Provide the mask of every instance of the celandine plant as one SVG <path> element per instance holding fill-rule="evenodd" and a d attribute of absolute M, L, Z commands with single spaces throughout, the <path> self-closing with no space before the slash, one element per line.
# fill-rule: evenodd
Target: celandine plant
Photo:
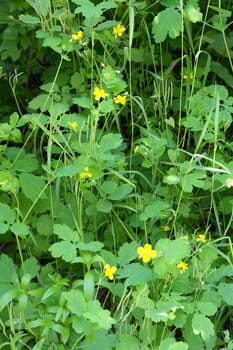
<path fill-rule="evenodd" d="M 232 334 L 232 244 L 231 240 L 233 171 L 231 130 L 232 124 L 232 96 L 231 10 L 230 3 L 208 2 L 193 0 L 152 2 L 136 1 L 42 0 L 14 2 L 4 1 L 0 15 L 1 37 L 0 51 L 2 66 L 0 72 L 2 95 L 0 130 L 0 349 L 30 349 L 34 350 L 61 349 L 139 349 L 180 350 L 233 349 Z"/>

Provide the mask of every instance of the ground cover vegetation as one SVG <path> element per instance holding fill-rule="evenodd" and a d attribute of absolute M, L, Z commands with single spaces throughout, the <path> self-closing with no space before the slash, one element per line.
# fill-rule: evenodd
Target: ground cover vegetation
<path fill-rule="evenodd" d="M 232 119 L 233 105 L 233 45 L 231 1 L 219 0 L 98 1 L 82 0 L 2 0 L 0 15 L 0 83 L 1 87 L 0 168 L 0 349 L 60 350 L 64 349 L 115 350 L 190 350 L 233 349 L 232 313 L 233 293 L 232 209 L 233 165 Z"/>

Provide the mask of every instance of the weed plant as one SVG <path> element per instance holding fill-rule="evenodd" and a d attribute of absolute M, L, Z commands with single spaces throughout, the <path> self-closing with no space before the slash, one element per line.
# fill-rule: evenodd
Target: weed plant
<path fill-rule="evenodd" d="M 232 137 L 233 89 L 233 46 L 231 1 L 209 0 L 108 1 L 86 0 L 1 0 L 0 20 L 0 74 L 1 94 L 0 161 L 0 349 L 63 350 L 152 350 L 192 350 L 233 349 L 232 299 L 233 291 L 233 255 L 231 238 L 233 213 L 232 189 L 233 185 Z"/>

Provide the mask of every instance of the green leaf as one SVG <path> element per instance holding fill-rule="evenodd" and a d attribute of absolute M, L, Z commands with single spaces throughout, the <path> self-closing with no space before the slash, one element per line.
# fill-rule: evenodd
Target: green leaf
<path fill-rule="evenodd" d="M 137 350 L 141 349 L 140 344 L 139 346 L 139 341 L 135 336 L 128 334 L 123 334 L 119 333 L 118 338 L 118 342 L 116 348 L 116 350 Z"/>
<path fill-rule="evenodd" d="M 113 101 L 110 99 L 106 100 L 105 100 L 99 103 L 99 108 L 100 112 L 104 113 L 105 114 L 112 112 L 115 108 Z"/>
<path fill-rule="evenodd" d="M 15 211 L 12 209 L 6 204 L 0 203 L 0 222 L 4 223 L 8 225 L 13 223 L 14 222 L 16 218 Z"/>
<path fill-rule="evenodd" d="M 123 184 L 119 186 L 108 196 L 109 199 L 114 200 L 121 200 L 125 198 L 132 190 L 131 186 L 128 184 Z"/>
<path fill-rule="evenodd" d="M 210 319 L 205 316 L 201 314 L 196 313 L 193 317 L 192 322 L 192 328 L 195 335 L 196 335 L 200 334 L 202 338 L 205 343 L 208 343 L 209 339 L 215 334 L 214 326 Z"/>
<path fill-rule="evenodd" d="M 175 265 L 185 258 L 189 256 L 191 249 L 189 242 L 186 239 L 180 238 L 175 240 L 165 239 L 161 239 L 157 242 L 156 247 L 156 249 L 161 256 L 162 256 L 161 259 L 163 259 L 170 265 Z M 158 262 L 155 261 L 155 267 Z"/>
<path fill-rule="evenodd" d="M 20 15 L 19 18 L 21 21 L 27 24 L 29 24 L 33 25 L 38 24 L 40 23 L 40 19 L 38 17 L 30 15 L 26 14 L 28 15 Z"/>
<path fill-rule="evenodd" d="M 77 246 L 80 250 L 85 251 L 94 252 L 98 252 L 103 248 L 104 244 L 102 242 L 96 241 L 92 241 L 88 243 L 80 242 L 79 242 Z"/>
<path fill-rule="evenodd" d="M 16 296 L 17 298 L 18 292 L 19 294 L 18 290 L 12 289 L 14 290 L 11 290 L 7 292 L 1 296 L 0 297 L 0 313 L 4 308 L 7 304 L 9 304 Z"/>
<path fill-rule="evenodd" d="M 188 0 L 186 5 L 184 9 L 184 15 L 185 19 L 186 19 L 191 22 L 194 23 L 202 21 L 202 13 L 200 12 L 200 8 L 198 4 L 198 0 Z"/>
<path fill-rule="evenodd" d="M 122 266 L 124 266 L 130 262 L 131 261 L 137 258 L 138 254 L 137 253 L 137 243 L 134 241 L 130 243 L 124 243 L 119 250 L 118 255 L 118 264 Z"/>
<path fill-rule="evenodd" d="M 92 322 L 98 325 L 98 327 L 102 328 L 103 329 L 110 329 L 115 322 L 115 321 L 110 315 L 110 311 L 108 310 L 104 310 L 102 309 L 98 300 L 91 300 L 87 305 L 87 311 L 83 313 L 83 316 L 88 319 Z"/>
<path fill-rule="evenodd" d="M 97 203 L 97 210 L 100 212 L 107 213 L 111 211 L 112 207 L 112 203 L 109 201 L 105 199 L 99 199 Z"/>
<path fill-rule="evenodd" d="M 32 172 L 38 169 L 39 165 L 39 163 L 34 154 L 29 153 L 27 154 L 23 153 L 25 154 L 21 154 L 14 163 L 12 167 L 12 170 L 22 172 Z"/>
<path fill-rule="evenodd" d="M 24 174 L 20 174 L 19 178 L 21 189 L 22 187 L 22 191 L 26 197 L 32 201 L 35 201 L 37 198 L 41 193 L 45 186 L 45 182 L 43 178 L 39 176 L 34 175 L 29 173 L 22 173 Z M 41 198 L 46 198 L 43 196 L 41 196 Z"/>
<path fill-rule="evenodd" d="M 56 258 L 61 257 L 64 261 L 69 262 L 73 262 L 75 259 L 77 254 L 76 253 L 76 245 L 66 241 L 61 241 L 63 242 L 58 242 L 51 245 L 49 249 L 50 253 L 51 251 L 52 256 Z"/>
<path fill-rule="evenodd" d="M 27 274 L 31 276 L 31 278 L 32 278 L 36 277 L 40 269 L 40 266 L 37 259 L 34 257 L 32 257 L 25 260 L 23 265 L 20 269 L 20 275 L 22 276 Z"/>
<path fill-rule="evenodd" d="M 218 291 L 219 293 L 222 297 L 223 301 L 227 303 L 228 305 L 232 306 L 233 304 L 233 300 L 232 296 L 233 294 L 233 283 L 220 283 L 218 287 Z"/>
<path fill-rule="evenodd" d="M 197 308 L 203 315 L 210 316 L 211 316 L 215 315 L 218 309 L 218 305 L 217 305 L 210 301 L 202 301 L 200 300 L 196 302 Z"/>
<path fill-rule="evenodd" d="M 173 39 L 180 35 L 183 29 L 182 23 L 182 19 L 181 15 L 176 9 L 172 8 L 167 8 L 159 13 L 154 19 L 152 25 L 152 31 L 156 43 L 160 43 L 164 41 L 167 37 L 169 34 L 169 37 Z"/>
<path fill-rule="evenodd" d="M 77 290 L 70 290 L 72 291 L 62 293 L 64 297 L 67 301 L 67 306 L 71 313 L 76 315 L 81 317 L 86 310 L 86 304 L 83 293 L 81 291 Z"/>
<path fill-rule="evenodd" d="M 152 270 L 138 263 L 134 263 L 125 266 L 117 272 L 120 278 L 128 278 L 127 283 L 130 286 L 140 285 L 139 284 L 147 282 L 153 278 L 153 274 Z"/>
<path fill-rule="evenodd" d="M 1 270 L 0 277 L 0 282 L 7 283 L 12 283 L 13 279 L 17 276 L 16 268 L 11 258 L 4 254 L 1 254 L 0 259 L 0 272 Z"/>
<path fill-rule="evenodd" d="M 81 96 L 83 97 L 76 97 L 72 99 L 72 103 L 77 105 L 83 108 L 89 109 L 93 106 L 92 105 L 90 97 L 86 96 Z"/>
<path fill-rule="evenodd" d="M 33 98 L 29 103 L 29 108 L 34 109 L 32 110 L 37 110 L 39 109 L 44 112 L 48 110 L 50 105 L 53 103 L 52 98 L 52 97 L 47 94 L 40 94 Z"/>
<path fill-rule="evenodd" d="M 85 274 L 83 282 L 84 295 L 87 301 L 89 301 L 93 299 L 94 295 L 94 286 L 95 288 L 94 277 L 92 271 L 87 271 Z"/>
<path fill-rule="evenodd" d="M 87 332 L 91 335 L 85 337 L 87 338 L 82 342 L 83 349 L 92 350 L 111 350 L 115 349 L 117 342 L 116 335 L 114 334 L 107 334 L 103 329 L 99 329 L 95 330 L 91 329 L 91 331 Z"/>
<path fill-rule="evenodd" d="M 164 301 L 160 300 L 162 301 L 158 301 L 155 309 L 150 310 L 146 310 L 146 317 L 150 318 L 153 322 L 165 322 L 170 319 L 172 319 L 176 316 L 174 316 L 176 310 L 178 309 L 182 309 L 183 307 L 181 304 L 175 301 L 169 300 L 171 301 Z"/>
<path fill-rule="evenodd" d="M 159 347 L 158 350 L 187 350 L 189 347 L 190 346 L 185 343 L 180 341 L 178 342 L 173 338 L 167 338 L 161 342 Z"/>
<path fill-rule="evenodd" d="M 184 175 L 181 181 L 181 185 L 184 192 L 190 193 L 193 191 L 193 187 L 203 188 L 205 187 L 205 183 L 203 179 L 207 177 L 206 176 L 205 172 L 201 172 L 196 171 L 196 172 L 186 175 Z"/>
<path fill-rule="evenodd" d="M 55 224 L 54 227 L 54 233 L 61 239 L 65 241 L 72 242 L 77 242 L 78 240 L 78 235 L 77 231 L 74 231 L 70 229 L 71 228 L 64 224 L 63 225 L 59 224 Z"/>
<path fill-rule="evenodd" d="M 168 209 L 170 208 L 170 204 L 166 201 L 164 200 L 156 199 L 150 204 L 145 207 L 144 212 L 140 214 L 140 220 L 145 221 L 151 218 L 152 218 L 157 221 L 158 220 L 162 218 L 166 218 L 169 214 L 169 213 Z"/>
<path fill-rule="evenodd" d="M 108 134 L 103 136 L 101 139 L 99 146 L 102 152 L 108 152 L 111 150 L 118 148 L 122 143 L 122 136 L 119 134 L 108 133 Z"/>
<path fill-rule="evenodd" d="M 47 15 L 50 8 L 50 5 L 48 1 L 46 0 L 27 0 L 27 1 L 35 10 L 38 13 L 42 16 L 45 17 Z"/>
<path fill-rule="evenodd" d="M 18 236 L 23 238 L 30 234 L 30 230 L 28 225 L 21 223 L 17 223 L 13 224 L 10 228 L 13 233 Z"/>
<path fill-rule="evenodd" d="M 12 175 L 9 171 L 0 171 L 0 190 L 4 191 L 5 192 L 17 193 L 18 191 L 18 182 L 17 178 Z"/>

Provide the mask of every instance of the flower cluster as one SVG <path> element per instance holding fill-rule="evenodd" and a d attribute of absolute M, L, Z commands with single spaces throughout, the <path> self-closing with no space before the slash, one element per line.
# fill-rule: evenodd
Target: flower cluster
<path fill-rule="evenodd" d="M 192 80 L 193 78 L 193 73 L 188 74 L 190 75 L 186 74 L 184 74 L 183 77 L 184 80 L 188 80 L 188 79 Z"/>

